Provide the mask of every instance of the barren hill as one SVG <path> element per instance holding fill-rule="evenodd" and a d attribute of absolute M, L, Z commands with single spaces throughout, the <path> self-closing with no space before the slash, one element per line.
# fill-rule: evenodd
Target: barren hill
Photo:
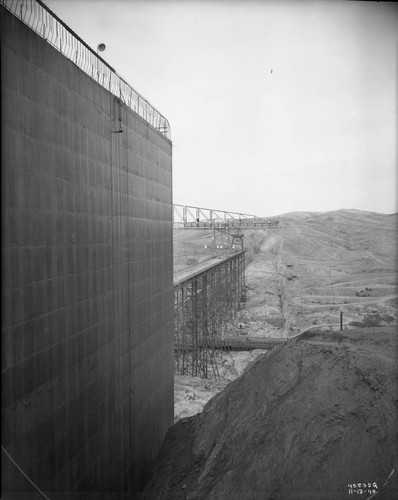
<path fill-rule="evenodd" d="M 398 220 L 397 215 L 388 215 L 352 210 L 340 210 L 321 214 L 308 214 L 293 218 L 286 218 L 283 232 L 278 262 L 278 270 L 286 278 L 282 284 L 283 291 L 285 319 L 290 327 L 301 329 L 306 326 L 321 324 L 337 325 L 340 311 L 343 312 L 346 326 L 352 321 L 360 321 L 365 314 L 376 311 L 382 314 L 396 316 L 397 285 L 397 254 Z"/>
<path fill-rule="evenodd" d="M 148 485 L 142 498 L 151 499 L 278 499 L 330 500 L 350 498 L 369 498 L 375 493 L 377 499 L 398 498 L 398 439 L 397 422 L 398 396 L 396 374 L 396 340 L 392 327 L 373 335 L 371 330 L 345 333 L 342 345 L 316 337 L 309 340 L 292 340 L 254 361 L 239 378 L 232 382 L 206 405 L 203 412 L 193 417 L 181 420 L 167 434 L 152 481 Z"/>
<path fill-rule="evenodd" d="M 296 213 L 279 216 L 279 229 L 245 229 L 247 303 L 243 303 L 235 328 L 234 335 L 283 337 L 291 338 L 286 344 L 254 360 L 246 371 L 209 401 L 202 413 L 179 422 L 169 431 L 154 475 L 145 492 L 144 499 L 297 499 L 310 500 L 362 498 L 388 499 L 398 498 L 398 433 L 397 348 L 396 327 L 398 308 L 397 247 L 398 216 L 352 210 L 340 210 L 326 213 Z M 209 257 L 213 234 L 209 231 L 180 231 L 175 238 L 175 262 L 182 267 Z M 187 392 L 197 402 L 194 385 L 187 379 L 178 380 L 176 402 L 185 404 L 180 414 L 189 414 L 186 397 Z M 381 320 L 372 328 L 355 328 L 369 317 Z M 206 381 L 213 393 L 225 386 L 226 380 L 217 388 Z M 343 315 L 344 331 L 340 331 L 339 314 Z M 331 341 L 342 335 L 343 345 Z M 202 405 L 198 404 L 191 414 L 200 411 Z"/>
<path fill-rule="evenodd" d="M 341 312 L 345 330 L 357 325 L 376 311 L 380 314 L 381 324 L 396 324 L 398 312 L 397 243 L 398 237 L 397 214 L 387 215 L 355 210 L 341 210 L 333 212 L 319 213 L 301 212 L 279 216 L 279 229 L 250 229 L 242 230 L 246 252 L 246 272 L 247 302 L 243 303 L 235 324 L 231 331 L 234 336 L 251 337 L 291 337 L 310 328 L 339 329 Z M 208 259 L 216 252 L 213 237 L 221 238 L 213 230 L 179 230 L 174 233 L 174 255 L 176 271 L 195 263 Z M 176 385 L 176 418 L 194 413 L 200 410 L 209 397 L 220 389 L 218 384 L 182 379 Z M 232 377 L 226 372 L 225 383 Z M 220 252 L 232 251 L 225 246 Z"/>

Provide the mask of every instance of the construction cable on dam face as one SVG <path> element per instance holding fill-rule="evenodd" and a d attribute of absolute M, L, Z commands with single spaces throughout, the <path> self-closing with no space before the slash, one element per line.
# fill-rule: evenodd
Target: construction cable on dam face
<path fill-rule="evenodd" d="M 110 373 L 112 377 L 112 385 L 114 393 L 116 394 L 115 353 L 115 274 L 115 265 L 114 230 L 114 181 L 113 174 L 114 170 L 113 159 L 113 149 L 112 145 L 113 141 L 113 100 L 114 96 L 109 92 L 109 123 L 110 145 L 110 159 L 111 181 L 111 205 L 110 209 L 111 213 L 111 238 L 112 280 L 112 316 L 113 314 L 112 322 L 113 334 L 111 352 L 112 357 Z M 116 433 L 115 428 L 116 423 L 115 412 L 115 399 L 113 400 L 112 417 L 112 429 L 110 429 L 113 434 L 112 438 L 114 442 L 116 441 L 115 436 Z"/>
<path fill-rule="evenodd" d="M 127 135 L 127 115 L 126 118 L 126 123 L 124 128 L 122 128 L 122 103 L 120 99 L 114 100 L 115 106 L 115 119 L 116 147 L 116 164 L 118 180 L 118 221 L 118 240 L 122 241 L 123 225 L 123 210 L 122 187 L 123 183 L 122 174 L 122 156 L 121 151 L 123 148 L 123 133 Z M 130 348 L 131 344 L 130 333 L 131 335 L 130 322 L 130 277 L 128 272 L 127 279 L 128 308 L 127 312 L 129 316 L 128 326 L 129 364 L 129 379 L 128 410 L 129 408 L 128 419 L 129 445 L 127 463 L 127 477 L 128 491 L 130 494 L 130 476 L 129 472 L 130 468 L 131 448 L 131 358 L 131 353 Z M 129 249 L 129 214 L 128 210 L 129 206 L 128 191 L 128 164 L 126 165 L 127 187 L 127 218 L 126 216 L 127 229 L 126 233 L 127 237 L 127 248 Z M 121 250 L 119 250 L 119 287 L 121 286 L 122 280 L 122 267 L 120 263 L 122 260 Z M 119 318 L 118 329 L 118 334 L 121 335 L 122 331 Z M 128 250 L 127 254 L 128 270 L 129 272 L 129 261 L 130 258 Z M 123 476 L 126 467 L 125 463 L 122 464 Z M 126 152 L 128 149 L 128 144 L 126 138 Z M 124 427 L 125 423 L 122 419 L 122 430 Z M 115 388 L 118 381 L 115 380 Z M 120 315 L 123 310 L 119 310 Z M 116 363 L 115 358 L 113 363 Z"/>
<path fill-rule="evenodd" d="M 13 459 L 5 449 L 2 445 L 1 447 L 2 451 L 18 470 L 27 480 L 46 500 L 50 500 L 42 490 L 33 482 L 21 468 Z"/>
<path fill-rule="evenodd" d="M 129 351 L 128 355 L 129 357 L 128 361 L 129 367 L 129 392 L 128 415 L 129 446 L 127 474 L 128 491 L 131 496 L 131 485 L 130 470 L 132 447 L 131 418 L 132 389 L 131 384 L 131 317 L 130 308 L 131 304 L 130 283 L 130 226 L 129 222 L 130 214 L 129 168 L 129 158 L 128 154 L 129 150 L 128 135 L 128 118 L 127 107 L 126 109 L 125 118 L 126 116 L 125 125 L 126 134 L 125 147 L 126 172 L 127 178 L 127 247 L 128 263 L 127 265 L 128 269 L 127 284 L 128 306 L 128 347 Z M 120 127 L 121 129 L 121 122 Z"/>

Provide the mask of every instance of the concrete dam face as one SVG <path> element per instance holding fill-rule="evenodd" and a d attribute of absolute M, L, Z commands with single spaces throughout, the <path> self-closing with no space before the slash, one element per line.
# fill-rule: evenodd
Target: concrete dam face
<path fill-rule="evenodd" d="M 2 61 L 2 302 L 3 306 L 2 415 L 2 488 L 21 497 L 23 491 L 37 493 L 27 478 L 51 498 L 84 498 L 130 498 L 148 475 L 168 427 L 173 423 L 173 280 L 172 245 L 172 142 L 4 8 L 0 6 Z"/>

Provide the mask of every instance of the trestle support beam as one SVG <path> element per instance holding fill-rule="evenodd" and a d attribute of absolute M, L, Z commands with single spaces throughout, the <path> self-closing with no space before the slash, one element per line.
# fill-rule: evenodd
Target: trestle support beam
<path fill-rule="evenodd" d="M 177 374 L 196 376 L 206 378 L 211 377 L 219 378 L 218 366 L 216 356 L 221 354 L 217 347 L 222 339 L 227 336 L 237 315 L 240 305 L 245 283 L 245 253 L 243 251 L 219 262 L 174 286 L 175 324 L 174 346 L 175 350 L 175 370 Z"/>

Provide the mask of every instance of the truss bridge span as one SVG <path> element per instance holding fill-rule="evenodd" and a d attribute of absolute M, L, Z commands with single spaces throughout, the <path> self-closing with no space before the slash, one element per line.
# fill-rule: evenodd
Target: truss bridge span
<path fill-rule="evenodd" d="M 175 365 L 176 373 L 207 378 L 211 373 L 218 378 L 218 370 L 216 360 L 217 349 L 225 347 L 225 338 L 237 314 L 244 294 L 245 274 L 245 252 L 241 251 L 231 256 L 220 258 L 215 258 L 175 274 L 174 279 L 174 286 L 175 328 L 174 333 Z"/>
<path fill-rule="evenodd" d="M 280 229 L 279 220 L 273 217 L 269 218 L 259 217 L 255 215 L 240 213 L 242 212 L 231 212 L 220 210 L 175 204 L 173 206 L 173 229 L 220 229 L 224 228 L 239 229 Z"/>

